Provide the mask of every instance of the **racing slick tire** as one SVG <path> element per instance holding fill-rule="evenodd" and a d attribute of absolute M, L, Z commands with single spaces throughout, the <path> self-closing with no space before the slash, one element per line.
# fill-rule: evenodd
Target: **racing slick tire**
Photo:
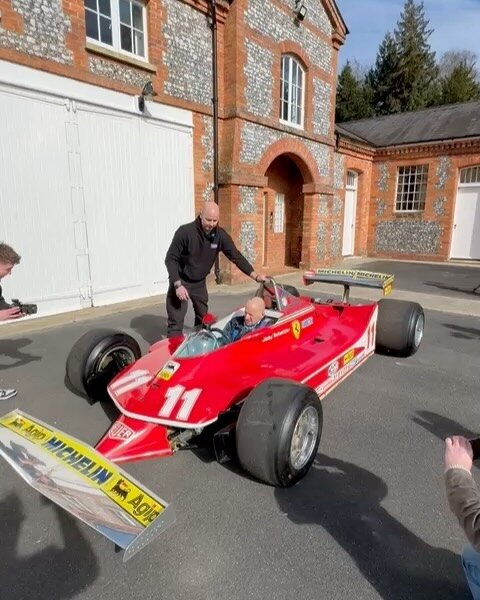
<path fill-rule="evenodd" d="M 307 386 L 282 379 L 267 379 L 251 391 L 242 406 L 236 426 L 236 443 L 238 459 L 243 469 L 258 480 L 277 487 L 290 487 L 304 477 L 309 470 L 317 453 L 323 422 L 322 405 L 315 391 Z"/>
<path fill-rule="evenodd" d="M 423 335 L 425 323 L 425 317 L 423 309 L 419 303 L 401 300 L 387 299 L 383 299 L 378 302 L 378 317 L 376 335 L 376 352 L 382 354 L 392 354 L 396 356 L 408 357 L 416 353 L 420 345 Z"/>
<path fill-rule="evenodd" d="M 136 340 L 131 336 L 125 333 L 109 329 L 98 329 L 88 332 L 78 339 L 72 348 L 67 358 L 66 365 L 66 377 L 73 391 L 94 401 L 109 399 L 107 388 L 108 384 L 121 370 L 141 357 L 141 350 Z"/>

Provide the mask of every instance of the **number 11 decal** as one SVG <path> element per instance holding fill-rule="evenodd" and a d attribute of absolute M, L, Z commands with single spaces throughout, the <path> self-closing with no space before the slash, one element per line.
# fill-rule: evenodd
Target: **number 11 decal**
<path fill-rule="evenodd" d="M 177 413 L 176 418 L 183 421 L 187 420 L 202 390 L 197 388 L 186 391 L 183 385 L 177 385 L 168 389 L 165 394 L 166 400 L 158 415 L 159 417 L 170 418 L 180 399 L 181 401 L 181 405 Z"/>

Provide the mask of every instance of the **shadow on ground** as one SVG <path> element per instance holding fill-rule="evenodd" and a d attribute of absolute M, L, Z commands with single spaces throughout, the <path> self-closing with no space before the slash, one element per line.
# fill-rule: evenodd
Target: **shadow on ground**
<path fill-rule="evenodd" d="M 412 420 L 440 439 L 443 440 L 450 436 L 455 435 L 463 436 L 467 438 L 478 437 L 479 431 L 475 432 L 461 425 L 457 422 L 447 417 L 428 411 L 417 411 Z"/>
<path fill-rule="evenodd" d="M 6 356 L 16 362 L 5 365 L 0 363 L 0 370 L 10 369 L 15 367 L 22 366 L 34 361 L 38 361 L 42 359 L 42 357 L 25 352 L 20 349 L 30 344 L 31 344 L 33 340 L 26 338 L 18 338 L 14 339 L 4 339 L 0 340 L 0 355 Z"/>
<path fill-rule="evenodd" d="M 167 318 L 159 315 L 147 314 L 136 317 L 131 320 L 130 326 L 149 344 L 153 344 L 167 335 Z"/>
<path fill-rule="evenodd" d="M 444 326 L 451 331 L 451 335 L 456 338 L 465 339 L 469 340 L 480 339 L 480 329 L 474 328 L 468 328 L 452 324 L 445 323 Z"/>
<path fill-rule="evenodd" d="M 324 528 L 350 556 L 364 577 L 384 600 L 431 600 L 438 598 L 445 600 L 471 600 L 464 579 L 459 556 L 448 550 L 432 547 L 416 536 L 386 511 L 381 505 L 381 501 L 387 496 L 388 489 L 384 481 L 374 474 L 351 463 L 319 454 L 307 477 L 292 489 L 277 489 L 275 493 L 280 508 L 295 524 L 316 524 Z"/>
<path fill-rule="evenodd" d="M 427 281 L 423 283 L 427 286 L 435 287 L 442 290 L 459 292 L 463 294 L 472 295 L 480 297 L 480 284 L 475 287 L 460 287 L 448 285 L 444 283 L 432 281 Z"/>
<path fill-rule="evenodd" d="M 1 600 L 40 600 L 47 597 L 57 600 L 64 600 L 74 598 L 83 590 L 94 583 L 99 573 L 98 563 L 94 554 L 74 519 L 60 508 L 52 506 L 58 520 L 63 540 L 62 546 L 33 547 L 27 556 L 19 556 L 17 548 L 18 540 L 25 518 L 21 502 L 15 494 L 11 493 L 0 502 L 0 521 L 2 525 L 2 549 L 0 562 Z"/>

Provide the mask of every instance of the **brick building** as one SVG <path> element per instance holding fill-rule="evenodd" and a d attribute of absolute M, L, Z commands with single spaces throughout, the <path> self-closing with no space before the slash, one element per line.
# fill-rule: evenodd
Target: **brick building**
<path fill-rule="evenodd" d="M 43 314 L 166 292 L 168 278 L 162 261 L 175 228 L 192 218 L 204 200 L 212 198 L 214 167 L 212 4 L 216 6 L 218 62 L 218 192 L 223 224 L 231 233 L 236 243 L 260 272 L 281 273 L 296 267 L 324 265 L 341 254 L 343 159 L 335 155 L 334 106 L 338 51 L 348 30 L 333 0 L 38 0 L 0 0 L 0 120 L 3 133 L 0 142 L 3 169 L 1 238 L 9 241 L 24 257 L 4 291 L 38 302 Z M 223 281 L 239 281 L 243 276 L 222 260 Z"/>
<path fill-rule="evenodd" d="M 338 150 L 347 173 L 345 197 L 343 254 L 366 255 L 376 257 L 433 260 L 464 259 L 480 259 L 480 101 L 345 123 L 337 125 Z"/>

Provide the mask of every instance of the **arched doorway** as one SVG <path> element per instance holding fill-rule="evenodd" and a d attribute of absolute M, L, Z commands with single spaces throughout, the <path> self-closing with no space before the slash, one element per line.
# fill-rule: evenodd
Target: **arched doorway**
<path fill-rule="evenodd" d="M 303 227 L 303 214 L 304 210 L 303 189 L 304 179 L 299 169 L 293 160 L 287 155 L 281 155 L 272 162 L 266 172 L 268 183 L 264 191 L 263 214 L 264 235 L 263 254 L 263 265 L 270 269 L 278 271 L 287 267 L 298 268 L 302 259 Z"/>

